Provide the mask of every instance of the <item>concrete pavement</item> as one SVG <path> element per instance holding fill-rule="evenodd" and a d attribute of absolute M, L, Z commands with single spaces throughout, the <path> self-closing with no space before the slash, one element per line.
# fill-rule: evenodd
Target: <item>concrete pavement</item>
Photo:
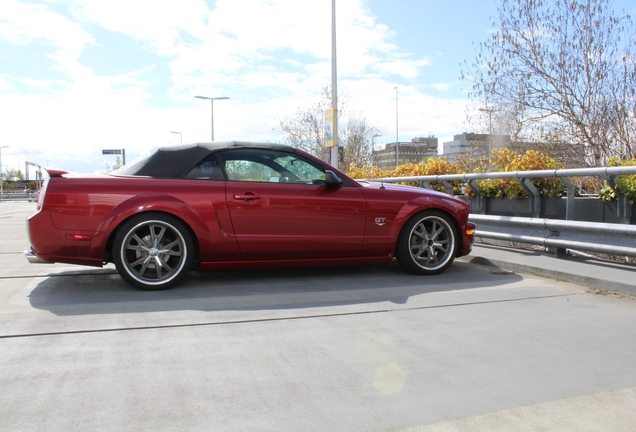
<path fill-rule="evenodd" d="M 612 291 L 633 296 L 636 296 L 636 265 L 605 261 L 577 255 L 557 255 L 544 252 L 511 248 L 477 243 L 470 255 L 459 259 L 474 264 L 500 268 L 501 270 L 530 274 L 546 278 L 574 283 L 601 290 Z"/>
<path fill-rule="evenodd" d="M 25 248 L 24 217 L 34 206 L 17 204 L 0 208 L 0 430 L 103 431 L 259 430 L 348 431 L 534 431 L 538 430 L 603 431 L 636 430 L 636 299 L 629 296 L 601 295 L 585 286 L 531 275 L 551 271 L 563 279 L 585 276 L 599 284 L 614 280 L 628 285 L 634 273 L 629 266 L 614 265 L 478 245 L 472 255 L 458 259 L 444 274 L 421 278 L 404 272 L 399 266 L 273 271 L 193 273 L 173 290 L 146 293 L 132 289 L 110 267 L 102 269 L 60 265 L 29 265 L 20 252 Z"/>

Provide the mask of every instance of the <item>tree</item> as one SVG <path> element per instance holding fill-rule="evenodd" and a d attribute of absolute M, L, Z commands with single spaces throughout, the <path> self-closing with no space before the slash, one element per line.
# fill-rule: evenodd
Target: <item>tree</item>
<path fill-rule="evenodd" d="M 24 180 L 24 176 L 21 170 L 17 169 L 7 169 L 4 174 L 4 179 L 5 181 L 9 181 L 14 178 L 16 178 L 20 180 Z"/>
<path fill-rule="evenodd" d="M 329 86 L 322 88 L 320 99 L 309 107 L 301 107 L 292 115 L 279 120 L 285 143 L 308 152 L 326 161 L 330 161 L 330 148 L 325 147 L 325 110 L 331 107 L 331 91 Z M 348 108 L 350 97 L 346 91 L 338 97 L 339 112 L 338 117 L 338 144 L 342 149 L 342 156 L 341 165 L 345 170 L 351 166 L 359 167 L 373 162 L 373 153 L 372 144 L 373 136 L 378 134 L 378 128 L 371 125 L 362 114 L 349 112 Z"/>
<path fill-rule="evenodd" d="M 489 112 L 502 133 L 510 133 L 513 142 L 539 142 L 561 149 L 564 157 L 595 166 L 608 162 L 610 157 L 629 158 L 636 156 L 636 40 L 630 15 L 615 15 L 608 0 L 502 0 L 496 25 L 498 29 L 487 41 L 480 43 L 476 61 L 470 65 L 464 63 L 461 78 L 474 81 L 471 95 L 483 104 L 479 115 Z"/>
<path fill-rule="evenodd" d="M 379 131 L 377 127 L 370 125 L 369 121 L 358 112 L 357 114 L 350 114 L 346 120 L 345 126 L 340 133 L 343 135 L 342 139 L 339 138 L 339 145 L 343 145 L 343 166 L 345 169 L 355 168 L 359 168 L 365 165 L 370 165 L 376 162 L 373 146 L 373 137 L 377 135 Z"/>
<path fill-rule="evenodd" d="M 107 160 L 103 163 L 105 163 L 107 167 L 107 171 L 105 172 L 109 173 L 118 169 L 122 167 L 123 165 L 120 157 L 118 155 L 115 162 L 111 167 L 111 164 L 109 160 Z"/>

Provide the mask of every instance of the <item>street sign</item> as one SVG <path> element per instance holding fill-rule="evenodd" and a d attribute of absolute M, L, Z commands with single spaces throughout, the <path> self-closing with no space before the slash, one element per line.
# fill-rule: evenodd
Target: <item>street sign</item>
<path fill-rule="evenodd" d="M 334 140 L 333 126 L 334 126 L 334 108 L 330 108 L 325 111 L 325 147 L 332 147 L 335 145 Z"/>
<path fill-rule="evenodd" d="M 122 154 L 122 150 L 120 149 L 103 149 L 102 152 L 103 155 L 118 155 Z"/>

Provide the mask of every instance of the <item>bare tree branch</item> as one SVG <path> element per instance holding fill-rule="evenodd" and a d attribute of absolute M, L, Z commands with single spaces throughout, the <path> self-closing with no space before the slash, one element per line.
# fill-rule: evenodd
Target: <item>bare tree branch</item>
<path fill-rule="evenodd" d="M 462 78 L 473 81 L 472 96 L 480 101 L 490 111 L 502 116 L 508 122 L 497 133 L 509 133 L 518 143 L 531 141 L 572 146 L 572 151 L 563 152 L 580 158 L 578 162 L 596 165 L 608 162 L 610 157 L 631 158 L 636 154 L 636 36 L 630 16 L 624 13 L 616 16 L 609 0 L 501 0 L 498 19 L 494 20 L 498 29 L 488 40 L 480 44 L 475 62 L 463 65 Z"/>
<path fill-rule="evenodd" d="M 319 101 L 307 108 L 302 106 L 292 115 L 279 120 L 279 122 L 285 143 L 308 152 L 326 161 L 330 160 L 330 149 L 325 146 L 324 132 L 325 128 L 324 118 L 326 109 L 331 106 L 331 91 L 329 87 L 324 87 Z M 374 136 L 378 134 L 378 130 L 375 126 L 371 126 L 366 118 L 358 113 L 351 113 L 348 109 L 350 96 L 346 91 L 338 97 L 339 112 L 338 117 L 338 145 L 342 148 L 343 158 L 342 165 L 345 171 L 351 166 L 358 167 L 365 165 L 370 165 L 373 161 L 372 141 Z"/>

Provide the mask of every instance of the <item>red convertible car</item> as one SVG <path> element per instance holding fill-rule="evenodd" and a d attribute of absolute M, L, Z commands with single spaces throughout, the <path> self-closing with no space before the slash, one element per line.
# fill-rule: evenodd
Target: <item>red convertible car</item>
<path fill-rule="evenodd" d="M 468 221 L 469 205 L 451 196 L 422 188 L 354 180 L 322 161 L 300 150 L 281 145 L 238 142 L 202 143 L 159 148 L 110 174 L 79 175 L 52 169 L 39 197 L 36 211 L 26 219 L 31 250 L 24 253 L 30 262 L 67 263 L 100 267 L 112 261 L 123 280 L 142 290 L 167 289 L 183 279 L 190 270 L 217 270 L 303 266 L 325 266 L 391 263 L 394 257 L 407 271 L 418 274 L 437 274 L 449 267 L 455 258 L 471 252 L 475 225 Z"/>

